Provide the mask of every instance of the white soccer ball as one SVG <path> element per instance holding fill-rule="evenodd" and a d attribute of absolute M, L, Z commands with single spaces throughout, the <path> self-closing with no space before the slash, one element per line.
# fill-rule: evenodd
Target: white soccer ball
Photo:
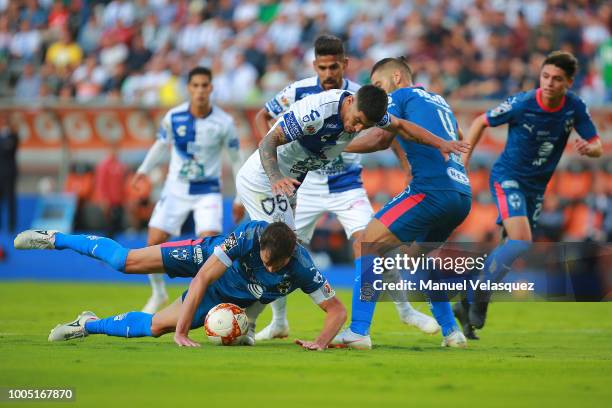
<path fill-rule="evenodd" d="M 246 335 L 248 328 L 248 320 L 245 311 L 238 306 L 230 303 L 222 303 L 210 309 L 206 317 L 204 325 L 205 332 L 209 340 L 214 344 L 227 346 L 239 344 L 242 336 Z"/>

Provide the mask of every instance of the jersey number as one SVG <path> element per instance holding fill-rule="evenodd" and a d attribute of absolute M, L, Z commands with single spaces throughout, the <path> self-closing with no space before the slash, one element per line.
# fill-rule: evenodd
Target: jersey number
<path fill-rule="evenodd" d="M 448 135 L 452 140 L 457 140 L 457 135 L 455 131 L 451 117 L 449 113 L 448 112 L 437 109 L 438 114 L 442 124 Z"/>

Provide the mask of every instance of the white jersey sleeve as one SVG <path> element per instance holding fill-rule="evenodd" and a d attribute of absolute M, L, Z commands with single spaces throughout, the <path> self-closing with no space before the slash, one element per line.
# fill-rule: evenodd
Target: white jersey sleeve
<path fill-rule="evenodd" d="M 283 114 L 280 120 L 280 124 L 288 141 L 295 141 L 316 133 L 324 127 L 325 115 L 319 109 L 320 105 L 318 95 L 312 95 L 293 104 L 287 112 Z"/>
<path fill-rule="evenodd" d="M 277 118 L 284 112 L 288 110 L 293 103 L 295 103 L 296 87 L 296 83 L 292 83 L 286 87 L 265 104 L 265 107 L 268 112 L 273 118 Z"/>

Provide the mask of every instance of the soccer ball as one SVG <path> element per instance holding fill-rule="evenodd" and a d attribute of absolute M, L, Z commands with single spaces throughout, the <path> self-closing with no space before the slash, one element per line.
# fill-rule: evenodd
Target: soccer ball
<path fill-rule="evenodd" d="M 238 306 L 230 303 L 221 303 L 211 309 L 206 316 L 204 324 L 204 329 L 207 336 L 210 341 L 215 344 L 227 346 L 239 344 L 242 336 L 246 335 L 248 328 L 248 320 L 245 311 Z"/>

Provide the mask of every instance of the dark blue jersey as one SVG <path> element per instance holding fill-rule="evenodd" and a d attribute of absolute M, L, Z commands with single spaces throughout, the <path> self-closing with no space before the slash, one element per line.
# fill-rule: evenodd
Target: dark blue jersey
<path fill-rule="evenodd" d="M 259 242 L 261 234 L 268 224 L 264 221 L 252 221 L 242 225 L 223 239 L 219 238 L 215 244 L 214 253 L 228 268 L 219 280 L 211 286 L 228 301 L 242 305 L 246 301 L 259 301 L 263 303 L 269 303 L 297 289 L 301 289 L 305 293 L 310 295 L 317 304 L 334 296 L 334 292 L 329 284 L 316 267 L 306 249 L 298 244 L 293 253 L 288 264 L 279 271 L 272 273 L 267 271 L 261 259 Z"/>
<path fill-rule="evenodd" d="M 488 125 L 493 127 L 508 123 L 508 136 L 504 150 L 493 166 L 492 174 L 515 181 L 523 187 L 534 190 L 544 191 L 561 157 L 572 130 L 575 129 L 582 138 L 589 141 L 597 137 L 597 133 L 585 103 L 571 91 L 566 94 L 558 108 L 550 109 L 542 104 L 541 89 L 516 94 L 510 97 L 496 108 L 485 112 Z"/>
<path fill-rule="evenodd" d="M 458 140 L 458 126 L 457 121 L 450 107 L 443 97 L 429 92 L 420 87 L 400 88 L 389 95 L 389 103 L 388 112 L 392 115 L 412 122 L 446 140 Z M 446 161 L 439 151 L 432 147 L 405 140 L 400 137 L 399 141 L 411 165 L 413 178 L 411 185 L 423 191 L 430 190 L 451 190 L 471 195 L 470 183 L 459 155 L 451 154 L 450 160 Z"/>

